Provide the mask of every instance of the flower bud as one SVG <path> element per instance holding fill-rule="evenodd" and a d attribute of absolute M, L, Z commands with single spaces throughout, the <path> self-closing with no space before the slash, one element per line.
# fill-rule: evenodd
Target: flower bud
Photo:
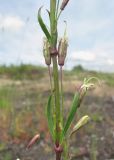
<path fill-rule="evenodd" d="M 90 118 L 88 115 L 86 115 L 82 117 L 77 123 L 74 127 L 71 133 L 71 135 L 77 131 L 79 129 L 89 122 Z"/>
<path fill-rule="evenodd" d="M 44 37 L 43 42 L 43 54 L 45 59 L 45 63 L 48 65 L 52 64 L 51 63 L 50 49 L 50 45 L 47 39 L 47 38 Z"/>
<path fill-rule="evenodd" d="M 58 51 L 58 62 L 61 67 L 62 65 L 63 67 L 64 63 L 66 57 L 68 45 L 68 40 L 65 36 L 64 38 L 61 38 L 59 42 Z"/>
<path fill-rule="evenodd" d="M 63 1 L 60 8 L 61 10 L 65 10 L 64 9 L 69 1 L 70 0 L 63 0 Z"/>

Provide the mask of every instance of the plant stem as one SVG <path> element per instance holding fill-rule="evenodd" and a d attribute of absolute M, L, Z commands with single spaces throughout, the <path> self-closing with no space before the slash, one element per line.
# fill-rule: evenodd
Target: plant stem
<path fill-rule="evenodd" d="M 61 153 L 60 152 L 56 152 L 56 160 L 61 160 Z"/>
<path fill-rule="evenodd" d="M 58 146 L 60 139 L 60 132 L 61 130 L 60 125 L 61 121 L 61 117 L 60 114 L 61 116 L 60 106 L 60 102 L 59 87 L 59 82 L 58 73 L 58 69 L 56 57 L 53 57 L 53 74 L 54 80 L 55 94 L 55 101 L 56 109 L 55 107 L 56 113 L 56 143 Z"/>
<path fill-rule="evenodd" d="M 58 39 L 57 30 L 57 25 L 56 8 L 56 0 L 50 0 L 50 21 L 51 37 L 51 49 L 50 53 L 52 58 L 53 66 L 53 73 L 54 89 L 54 93 L 55 107 L 55 111 L 56 117 L 55 121 L 56 125 L 55 136 L 55 145 L 57 149 L 60 145 L 59 142 L 60 144 L 61 132 L 61 118 L 60 101 L 59 84 L 58 68 L 57 59 L 57 48 L 56 50 L 57 42 L 57 37 Z M 60 152 L 56 150 L 55 152 L 56 154 L 56 160 L 61 160 L 61 152 Z"/>
<path fill-rule="evenodd" d="M 53 87 L 53 82 L 52 78 L 51 69 L 50 65 L 48 65 L 48 69 L 50 81 L 50 86 L 52 98 L 52 105 L 53 109 L 52 107 L 53 118 L 56 118 L 54 117 L 55 113 L 55 105 L 54 100 Z"/>
<path fill-rule="evenodd" d="M 51 48 L 56 48 L 57 40 L 57 27 L 56 14 L 56 0 L 50 0 L 50 22 L 51 36 Z"/>
<path fill-rule="evenodd" d="M 60 106 L 60 102 L 59 87 L 58 69 L 57 58 L 56 49 L 57 51 L 56 47 L 57 43 L 57 27 L 56 12 L 56 0 L 50 0 L 50 20 L 51 36 L 51 50 L 54 50 L 55 52 L 55 54 L 54 52 L 52 56 L 53 66 L 53 72 L 54 88 L 55 104 L 56 121 L 56 146 L 58 146 L 59 145 L 61 130 L 60 126 L 61 122 Z"/>
<path fill-rule="evenodd" d="M 61 89 L 60 87 L 61 91 L 61 115 L 62 127 L 63 125 L 64 114 L 63 101 L 63 77 L 62 66 L 60 66 L 60 85 Z"/>

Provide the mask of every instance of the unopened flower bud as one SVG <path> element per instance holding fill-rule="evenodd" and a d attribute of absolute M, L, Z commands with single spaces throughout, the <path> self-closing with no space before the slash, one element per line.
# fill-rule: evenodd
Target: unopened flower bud
<path fill-rule="evenodd" d="M 58 51 L 58 63 L 61 67 L 62 65 L 63 67 L 64 63 L 67 53 L 68 43 L 68 39 L 65 37 L 63 38 L 61 38 L 59 42 Z"/>
<path fill-rule="evenodd" d="M 43 42 L 43 54 L 45 59 L 45 63 L 48 65 L 52 64 L 51 63 L 50 49 L 50 45 L 46 37 L 45 39 L 44 37 Z"/>
<path fill-rule="evenodd" d="M 63 0 L 63 1 L 60 8 L 61 10 L 65 10 L 64 9 L 68 3 L 70 1 L 68 0 Z"/>
<path fill-rule="evenodd" d="M 85 125 L 90 121 L 90 117 L 87 115 L 86 115 L 82 117 L 77 123 L 74 127 L 71 133 L 71 135 L 77 131 L 79 129 Z"/>

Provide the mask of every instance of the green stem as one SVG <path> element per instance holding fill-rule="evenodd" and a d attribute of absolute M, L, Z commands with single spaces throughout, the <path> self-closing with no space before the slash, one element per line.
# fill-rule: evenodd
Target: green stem
<path fill-rule="evenodd" d="M 68 160 L 69 158 L 69 145 L 67 137 L 64 142 L 64 147 L 63 156 L 63 160 Z"/>
<path fill-rule="evenodd" d="M 64 112 L 63 104 L 64 106 L 63 101 L 63 77 L 62 66 L 60 66 L 60 80 L 61 94 L 61 116 L 62 126 L 63 126 Z"/>
<path fill-rule="evenodd" d="M 55 107 L 54 96 L 53 83 L 53 79 L 52 78 L 54 77 L 52 77 L 50 65 L 48 65 L 48 69 L 50 80 L 50 86 L 52 98 L 51 102 L 52 104 L 52 110 L 54 123 L 54 130 L 56 127 L 56 118 Z"/>
<path fill-rule="evenodd" d="M 57 27 L 56 14 L 56 0 L 50 0 L 50 22 L 51 36 L 51 48 L 56 48 L 57 40 Z"/>
<path fill-rule="evenodd" d="M 61 129 L 60 130 L 61 119 L 60 104 L 59 86 L 58 70 L 57 58 L 56 53 L 52 56 L 53 66 L 53 73 L 54 87 L 55 105 L 56 121 L 56 145 L 58 145 L 60 141 Z M 57 27 L 56 12 L 56 0 L 50 0 L 50 20 L 51 36 L 51 50 L 53 50 L 53 48 L 56 52 L 57 38 Z"/>
<path fill-rule="evenodd" d="M 55 56 L 53 58 L 53 72 L 54 82 L 55 96 L 55 105 L 56 119 L 56 142 L 59 143 L 60 139 L 60 129 L 61 131 L 60 125 L 61 121 L 61 117 L 60 114 L 61 116 L 60 105 L 60 101 L 59 88 L 59 84 L 58 71 L 57 60 Z"/>

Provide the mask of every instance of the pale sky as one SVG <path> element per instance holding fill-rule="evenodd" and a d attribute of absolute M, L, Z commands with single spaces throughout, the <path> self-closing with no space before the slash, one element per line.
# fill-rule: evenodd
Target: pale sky
<path fill-rule="evenodd" d="M 65 19 L 67 22 L 67 30 L 69 38 L 69 46 L 65 68 L 69 69 L 78 64 L 80 64 L 88 69 L 94 70 L 107 71 L 114 72 L 114 0 L 70 0 L 68 5 L 64 11 L 59 21 L 60 22 L 59 27 L 59 37 L 63 36 L 64 28 L 65 28 L 64 21 Z M 45 10 L 49 7 L 49 0 L 0 0 L 0 65 L 3 64 L 9 65 L 10 64 L 18 64 L 22 63 L 29 64 L 41 65 L 45 65 L 42 53 L 42 42 L 43 34 L 38 24 L 37 19 L 37 11 L 40 6 L 44 5 L 42 13 L 44 19 L 48 27 L 48 18 L 47 14 Z"/>

